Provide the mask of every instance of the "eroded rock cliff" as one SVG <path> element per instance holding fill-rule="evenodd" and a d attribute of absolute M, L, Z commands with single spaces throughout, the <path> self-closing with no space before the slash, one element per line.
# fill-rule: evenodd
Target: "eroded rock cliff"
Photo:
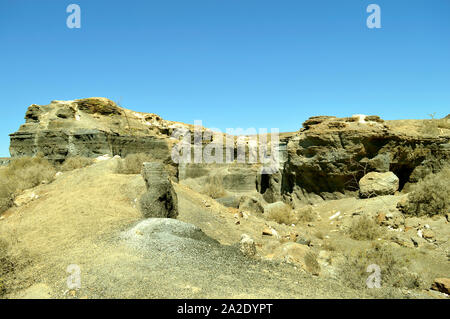
<path fill-rule="evenodd" d="M 391 171 L 400 179 L 400 190 L 417 181 L 429 173 L 439 171 L 450 159 L 450 132 L 448 122 L 440 127 L 434 127 L 434 122 L 418 120 L 384 121 L 376 116 L 357 116 L 346 118 L 339 118 L 328 116 L 319 116 L 311 118 L 304 122 L 303 127 L 288 143 L 288 159 L 284 170 L 282 186 L 282 192 L 291 195 L 293 200 L 313 202 L 322 199 L 331 199 L 349 195 L 358 190 L 358 181 L 367 173 L 372 171 L 381 172 Z M 427 132 L 430 127 L 434 132 Z"/>

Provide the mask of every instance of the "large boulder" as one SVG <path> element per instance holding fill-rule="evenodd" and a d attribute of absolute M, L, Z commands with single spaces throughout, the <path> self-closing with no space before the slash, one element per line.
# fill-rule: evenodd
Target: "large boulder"
<path fill-rule="evenodd" d="M 142 171 L 142 175 L 145 181 L 147 189 L 147 192 L 142 195 L 139 202 L 141 211 L 146 218 L 154 217 L 165 218 L 176 218 L 178 215 L 178 209 L 177 196 L 171 183 L 167 172 L 164 167 L 164 164 L 157 162 L 147 162 L 143 164 Z"/>
<path fill-rule="evenodd" d="M 360 196 L 365 198 L 383 195 L 392 195 L 398 190 L 399 186 L 399 179 L 394 173 L 390 172 L 382 173 L 374 172 L 370 172 L 362 177 L 359 182 Z"/>

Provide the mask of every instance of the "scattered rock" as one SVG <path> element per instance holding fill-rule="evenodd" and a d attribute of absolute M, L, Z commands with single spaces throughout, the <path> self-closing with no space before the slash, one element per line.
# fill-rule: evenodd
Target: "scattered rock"
<path fill-rule="evenodd" d="M 386 214 L 382 212 L 378 213 L 378 214 L 376 218 L 376 220 L 378 224 L 382 224 L 386 219 Z"/>
<path fill-rule="evenodd" d="M 405 227 L 412 228 L 418 228 L 421 224 L 420 218 L 416 217 L 405 218 Z"/>
<path fill-rule="evenodd" d="M 18 196 L 14 199 L 14 205 L 18 207 L 20 207 L 27 204 L 32 201 L 39 198 L 39 195 L 35 194 L 32 190 L 25 190 L 24 193 Z"/>
<path fill-rule="evenodd" d="M 298 265 L 303 269 L 313 274 L 318 275 L 320 271 L 320 266 L 317 261 L 317 257 L 308 246 L 295 243 L 291 242 L 287 242 L 278 247 L 274 252 L 274 259 L 284 260 L 286 262 Z"/>
<path fill-rule="evenodd" d="M 329 220 L 332 220 L 339 216 L 340 216 L 341 212 L 339 211 L 337 212 L 331 216 L 330 215 Z"/>
<path fill-rule="evenodd" d="M 262 234 L 262 235 L 269 236 L 273 236 L 277 238 L 279 238 L 280 237 L 277 231 L 274 229 L 270 227 L 267 227 L 263 229 Z"/>
<path fill-rule="evenodd" d="M 255 255 L 256 253 L 256 248 L 254 240 L 246 234 L 242 234 L 240 242 L 240 251 L 245 255 L 251 257 Z"/>
<path fill-rule="evenodd" d="M 239 204 L 238 206 L 240 210 L 243 210 L 258 214 L 262 214 L 264 213 L 264 209 L 260 202 L 255 198 L 254 197 L 246 196 L 242 196 L 240 199 Z"/>
<path fill-rule="evenodd" d="M 95 162 L 97 162 L 111 159 L 111 156 L 109 154 L 105 154 L 105 155 L 100 156 L 94 159 Z"/>
<path fill-rule="evenodd" d="M 308 246 L 311 244 L 311 240 L 307 238 L 301 236 L 301 237 L 298 238 L 296 242 L 299 244 L 305 245 Z"/>
<path fill-rule="evenodd" d="M 439 278 L 435 279 L 431 287 L 431 289 L 438 291 L 439 291 L 446 294 L 450 294 L 450 279 L 448 278 Z"/>
<path fill-rule="evenodd" d="M 374 172 L 370 172 L 360 179 L 359 184 L 360 192 L 360 196 L 365 198 L 383 195 L 392 195 L 398 190 L 399 186 L 399 179 L 394 173 L 390 172 L 382 173 Z"/>
<path fill-rule="evenodd" d="M 422 238 L 430 240 L 434 238 L 435 236 L 434 232 L 430 229 L 424 229 L 422 232 Z"/>

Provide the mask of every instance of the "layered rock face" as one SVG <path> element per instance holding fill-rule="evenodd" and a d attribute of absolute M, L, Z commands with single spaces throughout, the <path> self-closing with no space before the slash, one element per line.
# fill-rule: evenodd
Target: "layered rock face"
<path fill-rule="evenodd" d="M 393 172 L 399 179 L 400 190 L 412 183 L 416 182 L 428 174 L 439 170 L 450 160 L 450 130 L 446 128 L 440 128 L 439 135 L 431 135 L 426 132 L 428 122 L 417 120 L 391 121 L 386 122 L 376 116 L 356 116 L 348 118 L 339 118 L 327 116 L 311 117 L 303 124 L 303 128 L 288 142 L 288 158 L 283 174 L 282 193 L 291 195 L 293 201 L 312 202 L 322 199 L 331 199 L 354 194 L 358 189 L 358 182 L 367 173 L 372 171 L 379 172 Z"/>
<path fill-rule="evenodd" d="M 106 154 L 125 156 L 132 153 L 150 153 L 158 160 L 170 160 L 170 152 L 167 139 L 175 128 L 190 126 L 163 120 L 158 116 L 154 114 L 135 112 L 119 107 L 113 102 L 104 98 L 89 98 L 72 101 L 53 101 L 48 105 L 32 105 L 28 108 L 25 118 L 26 122 L 17 132 L 10 135 L 10 152 L 12 157 L 25 156 L 32 156 L 41 152 L 46 158 L 56 161 L 63 161 L 66 157 L 75 156 L 95 157 Z"/>
<path fill-rule="evenodd" d="M 450 161 L 450 119 L 384 121 L 377 116 L 358 115 L 346 118 L 327 116 L 312 117 L 303 123 L 303 128 L 294 133 L 280 133 L 278 150 L 279 158 L 279 171 L 271 174 L 261 174 L 261 164 L 243 163 L 173 163 L 173 145 L 182 147 L 181 138 L 171 138 L 174 132 L 184 131 L 191 134 L 187 144 L 192 148 L 195 128 L 191 125 L 164 120 L 155 114 L 136 112 L 123 108 L 104 98 L 89 98 L 70 101 L 53 101 L 48 105 L 31 105 L 26 112 L 25 122 L 16 133 L 11 134 L 10 152 L 12 157 L 41 153 L 49 159 L 60 162 L 71 156 L 95 157 L 106 154 L 125 156 L 132 153 L 149 153 L 155 161 L 173 165 L 179 181 L 200 190 L 210 176 L 219 176 L 225 190 L 232 194 L 261 194 L 266 203 L 274 203 L 279 201 L 306 204 L 326 199 L 334 199 L 346 196 L 359 196 L 359 180 L 369 172 L 391 172 L 399 178 L 399 191 L 403 190 L 432 172 L 437 172 Z M 236 135 L 230 149 L 225 147 L 222 139 L 231 137 L 224 134 L 218 137 L 202 138 L 202 151 L 209 145 L 218 144 L 225 154 L 227 149 L 236 156 L 237 149 Z M 267 136 L 262 141 L 272 140 Z M 236 206 L 240 198 L 235 198 Z M 209 131 L 202 127 L 202 132 Z"/>
<path fill-rule="evenodd" d="M 154 162 L 147 162 L 143 164 L 141 173 L 145 181 L 147 189 L 147 192 L 142 195 L 140 199 L 140 208 L 145 218 L 155 217 L 160 218 L 176 218 L 178 215 L 178 202 L 176 193 L 169 179 L 169 177 L 162 163 Z"/>

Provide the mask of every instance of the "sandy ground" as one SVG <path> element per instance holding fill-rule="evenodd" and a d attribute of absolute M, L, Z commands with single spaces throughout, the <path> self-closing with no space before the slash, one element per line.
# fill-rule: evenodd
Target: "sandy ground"
<path fill-rule="evenodd" d="M 244 232 L 256 240 L 259 254 L 263 257 L 268 252 L 264 248 L 280 242 L 277 238 L 264 238 L 261 234 L 263 227 L 273 226 L 282 236 L 294 231 L 313 238 L 318 229 L 339 245 L 350 247 L 353 242 L 339 235 L 337 223 L 331 223 L 329 217 L 339 209 L 346 215 L 359 204 L 356 199 L 327 202 L 316 208 L 321 220 L 311 227 L 305 224 L 293 226 L 280 225 L 252 215 L 236 223 L 235 211 L 222 206 L 213 200 L 182 185 L 174 184 L 178 197 L 180 214 L 178 219 L 199 226 L 206 235 L 218 241 L 221 245 L 205 246 L 198 255 L 183 250 L 174 253 L 150 248 L 144 253 L 135 249 L 119 238 L 120 234 L 137 224 L 142 218 L 136 206 L 135 200 L 146 189 L 141 175 L 122 175 L 114 173 L 115 159 L 94 164 L 90 167 L 62 174 L 52 183 L 36 187 L 32 192 L 39 197 L 19 207 L 15 207 L 6 212 L 0 222 L 0 236 L 10 242 L 13 251 L 21 261 L 13 278 L 8 283 L 12 291 L 6 298 L 277 298 L 362 298 L 371 296 L 347 287 L 338 280 L 327 276 L 314 276 L 292 265 L 256 258 L 245 257 L 240 253 L 237 243 Z M 82 287 L 76 291 L 67 289 L 67 267 L 73 264 L 80 266 Z M 432 274 L 449 274 L 448 262 L 444 258 L 429 270 Z M 373 206 L 385 205 L 393 207 L 398 199 L 392 198 L 375 199 Z M 431 258 L 441 258 L 442 253 L 432 250 Z M 418 269 L 425 268 L 430 266 L 419 264 Z M 424 293 L 418 297 L 434 297 Z"/>

